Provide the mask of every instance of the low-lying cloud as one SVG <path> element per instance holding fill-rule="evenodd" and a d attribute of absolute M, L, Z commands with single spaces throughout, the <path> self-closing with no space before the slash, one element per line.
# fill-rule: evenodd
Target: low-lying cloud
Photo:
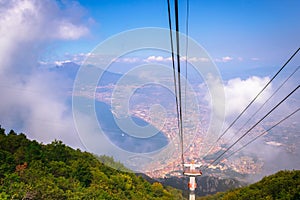
<path fill-rule="evenodd" d="M 1 95 L 0 114 L 0 123 L 3 127 L 16 129 L 28 133 L 30 138 L 45 142 L 49 142 L 55 139 L 59 139 L 71 145 L 78 146 L 79 140 L 75 135 L 75 131 L 70 106 L 66 103 L 68 99 L 67 92 L 72 83 L 60 74 L 39 68 L 39 58 L 45 46 L 51 42 L 58 40 L 74 40 L 80 38 L 89 34 L 89 28 L 83 24 L 84 10 L 78 3 L 69 2 L 29 0 L 20 1 L 18 0 L 5 0 L 0 2 L 0 91 Z"/>
<path fill-rule="evenodd" d="M 245 80 L 239 79 L 241 78 L 230 79 L 224 86 L 226 98 L 226 115 L 229 116 L 238 114 L 242 112 L 243 110 L 250 102 L 263 88 L 269 81 L 271 79 L 268 77 L 262 77 L 252 76 Z M 267 87 L 263 94 L 255 101 L 255 104 L 260 104 L 264 103 L 267 97 L 270 96 L 272 89 L 271 87 Z"/>

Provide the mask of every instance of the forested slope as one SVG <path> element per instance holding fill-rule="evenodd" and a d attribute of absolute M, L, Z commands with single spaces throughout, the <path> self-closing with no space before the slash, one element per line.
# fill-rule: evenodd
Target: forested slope
<path fill-rule="evenodd" d="M 114 199 L 134 199 L 138 200 L 143 199 L 147 200 L 156 199 L 182 199 L 181 192 L 169 187 L 164 187 L 159 183 L 156 182 L 152 184 L 143 179 L 143 178 L 132 173 L 119 171 L 104 165 L 103 162 L 107 162 L 120 168 L 124 167 L 119 163 L 114 163 L 112 159 L 104 156 L 97 158 L 89 153 L 73 149 L 65 145 L 60 141 L 54 141 L 50 144 L 44 145 L 37 142 L 28 140 L 24 134 L 16 134 L 13 130 L 7 134 L 0 126 L 0 199 L 65 199 L 103 199 L 107 200 Z"/>
<path fill-rule="evenodd" d="M 274 199 L 279 200 L 300 200 L 300 170 L 295 170 L 293 171 L 281 171 L 273 175 L 264 178 L 260 181 L 254 184 L 241 188 L 233 190 L 223 193 L 218 193 L 215 195 L 199 198 L 199 200 L 215 200 L 219 199 L 226 200 L 252 200 L 263 199 L 270 200 Z"/>

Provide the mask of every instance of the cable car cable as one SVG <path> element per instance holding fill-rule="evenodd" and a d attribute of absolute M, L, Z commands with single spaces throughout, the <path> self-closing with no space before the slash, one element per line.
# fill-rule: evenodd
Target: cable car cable
<path fill-rule="evenodd" d="M 212 165 L 213 164 L 218 160 L 227 152 L 242 139 L 254 128 L 263 120 L 270 114 L 281 104 L 297 90 L 300 86 L 299 84 L 295 89 L 291 92 L 275 106 L 265 115 L 256 123 L 247 131 L 240 137 L 231 145 L 221 154 L 208 165 L 209 166 L 204 167 L 205 169 Z"/>
<path fill-rule="evenodd" d="M 297 109 L 287 116 L 285 117 L 275 124 L 268 129 L 264 131 L 260 134 L 241 147 L 232 153 L 228 156 L 225 158 L 227 159 L 229 158 L 249 145 L 250 144 L 257 140 L 260 137 L 264 135 L 277 126 L 295 114 L 300 110 L 300 108 Z"/>
<path fill-rule="evenodd" d="M 175 0 L 175 16 L 176 34 L 176 41 L 177 59 L 177 73 L 178 79 L 177 77 L 178 83 L 178 90 L 179 104 L 179 108 L 180 126 L 180 130 L 181 136 L 180 134 L 181 148 L 181 155 L 182 165 L 184 164 L 183 147 L 183 132 L 182 115 L 182 102 L 181 85 L 181 81 L 180 74 L 181 76 L 180 61 L 180 51 L 179 34 L 179 29 L 178 4 L 178 0 Z"/>
<path fill-rule="evenodd" d="M 187 86 L 188 70 L 188 66 L 187 68 L 188 62 L 188 46 L 189 48 L 188 44 L 189 30 L 189 0 L 186 0 L 186 38 L 185 36 L 186 40 L 185 42 L 186 47 L 185 64 L 185 100 L 184 98 L 185 102 L 185 117 L 186 115 L 187 100 L 186 96 L 187 92 Z"/>
<path fill-rule="evenodd" d="M 231 141 L 234 137 L 236 135 L 246 126 L 244 125 L 247 125 L 253 118 L 267 103 L 285 84 L 298 70 L 300 67 L 299 65 L 280 85 L 272 94 L 257 110 L 256 112 L 252 114 L 250 118 L 238 129 L 229 141 Z"/>
<path fill-rule="evenodd" d="M 179 132 L 179 138 L 181 138 L 180 128 L 179 113 L 178 95 L 177 88 L 176 72 L 175 65 L 174 48 L 173 43 L 172 28 L 171 11 L 170 0 L 167 0 L 168 8 L 168 16 L 170 37 L 171 47 L 172 65 L 173 73 L 174 87 L 176 108 L 177 120 L 177 124 Z"/>
<path fill-rule="evenodd" d="M 211 147 L 208 151 L 203 157 L 204 157 L 210 153 L 211 151 L 220 140 L 228 131 L 236 122 L 245 112 L 253 103 L 259 96 L 269 85 L 277 76 L 287 65 L 299 51 L 300 49 L 299 47 L 294 53 L 286 62 L 277 72 L 270 80 L 262 89 L 255 97 L 243 110 L 236 118 L 226 129 L 218 138 Z"/>

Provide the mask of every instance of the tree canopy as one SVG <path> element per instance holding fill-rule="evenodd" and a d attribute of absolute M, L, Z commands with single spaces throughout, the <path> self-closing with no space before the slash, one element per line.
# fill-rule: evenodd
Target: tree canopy
<path fill-rule="evenodd" d="M 87 152 L 83 152 L 79 149 L 75 150 L 56 140 L 51 143 L 46 145 L 39 143 L 35 140 L 31 141 L 27 139 L 25 134 L 18 134 L 13 131 L 6 134 L 4 129 L 0 127 L 0 199 L 56 199 L 88 199 L 100 199 L 111 200 L 124 199 L 141 200 L 182 199 L 182 195 L 180 191 L 169 187 L 165 187 L 157 182 L 152 184 L 148 182 L 141 177 L 129 172 L 124 172 L 125 167 L 120 163 L 114 162 L 113 158 L 105 156 L 95 156 Z M 105 164 L 115 167 L 113 169 Z M 117 169 L 122 169 L 122 171 L 116 170 Z"/>
<path fill-rule="evenodd" d="M 198 199 L 205 200 L 215 200 L 219 199 L 226 200 L 237 200 L 241 199 L 250 200 L 262 199 L 271 200 L 300 200 L 300 170 L 294 170 L 292 171 L 280 171 L 273 175 L 264 178 L 260 181 L 254 184 L 248 186 L 222 193 L 218 193 L 215 195 L 207 196 Z"/>

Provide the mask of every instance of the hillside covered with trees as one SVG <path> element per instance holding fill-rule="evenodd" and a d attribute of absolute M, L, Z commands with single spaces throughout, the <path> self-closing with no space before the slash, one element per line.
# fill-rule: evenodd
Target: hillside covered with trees
<path fill-rule="evenodd" d="M 83 152 L 79 149 L 75 150 L 65 145 L 60 141 L 54 141 L 50 144 L 44 145 L 34 140 L 32 141 L 27 139 L 25 134 L 16 134 L 13 130 L 6 134 L 4 129 L 0 127 L 0 200 L 17 199 L 25 199 L 29 200 L 38 199 L 98 199 L 113 200 L 122 199 L 169 200 L 184 199 L 181 191 L 168 186 L 164 186 L 152 179 L 147 181 L 142 176 L 129 172 L 123 172 L 127 169 L 120 163 L 114 161 L 111 157 L 103 156 L 96 156 L 87 152 Z M 283 199 L 300 200 L 300 170 L 292 171 L 281 171 L 273 175 L 263 178 L 260 182 L 244 187 L 196 199 L 200 200 L 216 200 L 218 199 L 229 200 L 248 199 L 246 200 L 267 199 Z M 166 185 L 172 184 L 162 183 Z"/>
<path fill-rule="evenodd" d="M 300 170 L 294 170 L 292 171 L 280 171 L 273 175 L 264 178 L 260 181 L 254 184 L 248 186 L 222 193 L 217 193 L 217 194 L 200 198 L 197 200 L 220 200 L 218 199 L 227 200 L 241 200 L 239 199 L 252 200 L 262 199 L 271 200 L 300 200 Z"/>
<path fill-rule="evenodd" d="M 104 164 L 107 163 L 115 166 L 119 169 L 125 166 L 115 162 L 110 158 L 103 155 L 98 158 L 91 154 L 80 150 L 75 150 L 65 145 L 60 141 L 54 141 L 50 144 L 45 145 L 39 143 L 35 140 L 31 141 L 26 138 L 25 134 L 16 134 L 13 130 L 6 134 L 4 129 L 0 127 L 0 199 L 48 199 L 46 200 L 55 199 L 88 199 L 103 199 L 107 200 L 124 199 L 140 200 L 183 199 L 180 191 L 169 187 L 165 187 L 158 182 L 150 183 L 141 177 L 129 172 L 118 171 Z"/>

